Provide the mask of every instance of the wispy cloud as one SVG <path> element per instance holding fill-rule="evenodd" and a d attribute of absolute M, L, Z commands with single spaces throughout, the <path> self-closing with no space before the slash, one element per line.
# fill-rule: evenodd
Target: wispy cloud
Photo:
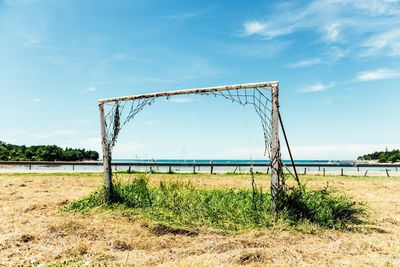
<path fill-rule="evenodd" d="M 267 28 L 267 26 L 266 24 L 259 21 L 249 21 L 244 23 L 244 31 L 246 35 L 263 34 Z"/>
<path fill-rule="evenodd" d="M 314 0 L 305 5 L 297 4 L 293 2 L 281 2 L 275 6 L 275 8 L 268 13 L 280 14 L 271 18 L 269 15 L 264 18 L 254 18 L 244 21 L 242 28 L 242 36 L 258 36 L 264 39 L 272 39 L 302 31 L 307 31 L 321 36 L 314 41 L 322 43 L 326 45 L 325 49 L 330 49 L 330 46 L 334 45 L 342 50 L 352 51 L 355 56 L 368 55 L 373 55 L 383 53 L 390 56 L 400 56 L 400 20 L 398 19 L 400 15 L 400 0 L 366 0 L 362 1 L 340 0 Z"/>
<path fill-rule="evenodd" d="M 364 53 L 363 56 L 373 55 L 382 52 L 384 52 L 389 55 L 394 56 L 400 56 L 400 29 L 396 29 L 390 30 L 386 32 L 375 34 L 368 38 L 368 39 L 361 45 L 367 49 Z"/>
<path fill-rule="evenodd" d="M 21 40 L 20 46 L 25 47 L 33 47 L 38 46 L 41 42 L 41 38 L 38 34 L 32 33 L 30 33 L 26 31 L 17 31 L 19 32 L 15 32 L 15 35 L 19 37 Z"/>
<path fill-rule="evenodd" d="M 287 67 L 291 68 L 295 68 L 308 67 L 314 65 L 321 64 L 322 62 L 321 58 L 316 58 L 312 59 L 307 59 L 292 63 L 288 64 Z"/>
<path fill-rule="evenodd" d="M 95 86 L 91 86 L 86 89 L 82 91 L 84 92 L 96 92 L 97 90 L 97 88 Z"/>
<path fill-rule="evenodd" d="M 307 86 L 306 86 L 299 90 L 299 92 L 306 93 L 312 93 L 324 91 L 335 86 L 335 82 L 332 82 L 325 84 L 318 82 L 315 83 Z"/>
<path fill-rule="evenodd" d="M 171 20 L 181 21 L 190 19 L 201 16 L 202 15 L 206 13 L 210 10 L 210 8 L 207 8 L 203 9 L 195 11 L 191 11 L 175 14 L 167 16 L 165 16 L 166 19 Z"/>
<path fill-rule="evenodd" d="M 328 41 L 332 41 L 333 42 L 338 40 L 340 35 L 339 24 L 337 23 L 332 23 L 334 24 L 327 25 L 325 28 L 326 34 L 325 32 L 325 37 L 324 39 Z"/>
<path fill-rule="evenodd" d="M 246 36 L 258 35 L 263 37 L 266 39 L 271 39 L 284 35 L 291 33 L 293 29 L 293 27 L 283 28 L 274 27 L 273 25 L 260 21 L 255 20 L 251 21 L 248 21 L 244 23 L 244 30 L 243 35 Z"/>
<path fill-rule="evenodd" d="M 22 42 L 22 46 L 26 47 L 30 47 L 35 46 L 39 44 L 40 44 L 41 40 L 39 38 L 35 37 L 30 37 L 29 39 L 25 39 L 23 43 Z"/>
<path fill-rule="evenodd" d="M 373 70 L 358 72 L 356 75 L 356 81 L 365 81 L 380 80 L 393 78 L 398 77 L 400 76 L 400 72 L 396 71 L 397 70 L 385 69 L 384 68 L 380 69 Z"/>
<path fill-rule="evenodd" d="M 331 60 L 336 61 L 346 56 L 350 53 L 349 49 L 336 46 L 332 46 L 326 51 L 326 55 L 325 55 L 327 59 Z"/>

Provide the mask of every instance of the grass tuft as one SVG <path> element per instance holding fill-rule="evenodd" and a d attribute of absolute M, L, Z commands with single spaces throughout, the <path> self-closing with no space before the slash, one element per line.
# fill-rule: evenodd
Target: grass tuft
<path fill-rule="evenodd" d="M 303 187 L 295 187 L 287 190 L 283 196 L 278 209 L 285 220 L 291 224 L 308 223 L 315 224 L 324 228 L 339 229 L 343 229 L 348 228 L 349 225 L 359 224 L 363 222 L 363 217 L 365 210 L 362 203 L 353 201 L 348 196 L 335 194 L 336 192 L 327 187 L 315 190 L 307 190 Z"/>
<path fill-rule="evenodd" d="M 327 188 L 316 190 L 307 190 L 303 187 L 293 188 L 286 190 L 276 210 L 271 207 L 271 197 L 269 193 L 263 192 L 262 188 L 258 188 L 253 180 L 251 190 L 245 189 L 210 189 L 198 188 L 189 183 L 174 182 L 170 183 L 161 182 L 157 187 L 150 187 L 145 176 L 139 175 L 129 183 L 115 183 L 114 188 L 114 200 L 112 204 L 107 204 L 105 197 L 105 189 L 101 188 L 83 199 L 70 203 L 63 208 L 67 211 L 86 211 L 98 207 L 109 209 L 121 209 L 138 213 L 145 218 L 162 226 L 160 232 L 172 232 L 187 233 L 192 231 L 184 228 L 203 228 L 228 232 L 235 232 L 257 228 L 268 227 L 282 222 L 292 226 L 306 225 L 335 229 L 344 229 L 353 224 L 361 223 L 364 209 L 361 203 L 356 203 L 346 196 L 337 194 Z"/>

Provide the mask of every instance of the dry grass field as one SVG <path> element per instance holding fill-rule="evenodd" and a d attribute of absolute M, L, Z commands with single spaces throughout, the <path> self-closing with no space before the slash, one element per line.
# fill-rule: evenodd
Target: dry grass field
<path fill-rule="evenodd" d="M 234 266 L 238 265 L 259 266 L 400 266 L 400 180 L 396 178 L 372 177 L 339 177 L 303 176 L 302 180 L 311 188 L 323 187 L 328 183 L 332 187 L 344 192 L 358 201 L 366 202 L 370 223 L 352 231 L 318 230 L 312 233 L 277 225 L 273 227 L 236 234 L 225 234 L 202 230 L 197 230 L 190 234 L 184 232 L 164 231 L 147 222 L 119 211 L 94 211 L 87 213 L 70 213 L 59 211 L 62 206 L 87 195 L 102 184 L 102 174 L 62 174 L 0 174 L 0 266 L 51 264 L 55 263 L 64 266 L 100 265 L 115 266 Z M 155 184 L 162 180 L 191 180 L 194 185 L 205 187 L 232 187 L 236 188 L 251 187 L 249 175 L 217 175 L 199 174 L 194 176 L 182 174 L 151 174 L 149 178 L 150 184 Z M 268 179 L 257 175 L 257 183 L 268 189 Z M 118 174 L 119 179 L 128 179 L 130 175 Z"/>

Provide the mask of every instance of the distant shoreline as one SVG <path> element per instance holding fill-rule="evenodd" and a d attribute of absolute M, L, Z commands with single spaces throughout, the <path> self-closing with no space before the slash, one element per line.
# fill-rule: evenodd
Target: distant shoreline
<path fill-rule="evenodd" d="M 214 160 L 216 161 L 202 160 L 193 161 L 187 160 L 156 160 L 133 160 L 131 161 L 114 161 L 112 164 L 113 171 L 128 172 L 148 172 L 205 173 L 249 173 L 251 168 L 255 172 L 270 173 L 271 168 L 266 160 L 259 161 L 235 160 Z M 369 164 L 364 162 L 348 161 L 336 162 L 328 161 L 313 161 L 296 161 L 295 165 L 299 174 L 339 175 L 374 176 L 374 175 L 381 176 L 386 174 L 386 176 L 397 176 L 400 172 L 400 164 L 389 164 L 379 163 Z M 38 173 L 71 173 L 88 172 L 99 173 L 103 171 L 102 162 L 98 161 L 82 162 L 37 162 L 33 161 L 27 162 L 8 162 L 0 161 L 0 173 L 27 173 L 31 172 Z M 287 171 L 293 168 L 290 161 L 284 161 L 285 165 L 284 170 Z"/>

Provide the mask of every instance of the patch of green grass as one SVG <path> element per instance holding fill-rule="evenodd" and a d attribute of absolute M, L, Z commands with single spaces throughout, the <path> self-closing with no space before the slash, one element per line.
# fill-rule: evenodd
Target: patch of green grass
<path fill-rule="evenodd" d="M 243 190 L 223 189 L 199 189 L 190 184 L 175 183 L 167 184 L 161 183 L 159 187 L 152 191 L 153 207 L 148 214 L 150 218 L 159 222 L 166 222 L 170 224 L 186 227 L 202 227 L 218 229 L 229 231 L 236 231 L 248 228 L 264 227 L 272 225 L 273 219 L 270 212 L 268 212 L 270 199 L 268 194 L 258 191 Z"/>
<path fill-rule="evenodd" d="M 288 190 L 283 195 L 278 207 L 282 217 L 291 224 L 306 223 L 311 223 L 325 228 L 338 229 L 344 229 L 350 224 L 359 224 L 363 222 L 364 207 L 362 203 L 355 202 L 345 195 L 338 195 L 332 190 L 327 187 L 315 190 L 308 190 L 304 187 L 295 187 Z"/>
<path fill-rule="evenodd" d="M 114 188 L 114 196 L 112 204 L 107 204 L 105 197 L 105 192 L 103 188 L 80 200 L 71 203 L 63 208 L 67 211 L 86 211 L 98 207 L 106 209 L 118 209 L 139 214 L 150 221 L 178 227 L 191 228 L 202 228 L 232 232 L 236 232 L 245 230 L 272 226 L 276 223 L 285 223 L 292 226 L 305 225 L 311 225 L 324 228 L 345 229 L 348 225 L 360 223 L 364 212 L 362 204 L 353 202 L 349 197 L 336 195 L 333 191 L 326 188 L 317 190 L 307 190 L 303 188 L 293 188 L 286 191 L 276 209 L 271 207 L 271 198 L 270 194 L 257 187 L 253 178 L 252 189 L 212 189 L 198 188 L 189 183 L 161 183 L 155 187 L 150 188 L 144 175 L 139 175 L 127 184 L 115 183 Z"/>

